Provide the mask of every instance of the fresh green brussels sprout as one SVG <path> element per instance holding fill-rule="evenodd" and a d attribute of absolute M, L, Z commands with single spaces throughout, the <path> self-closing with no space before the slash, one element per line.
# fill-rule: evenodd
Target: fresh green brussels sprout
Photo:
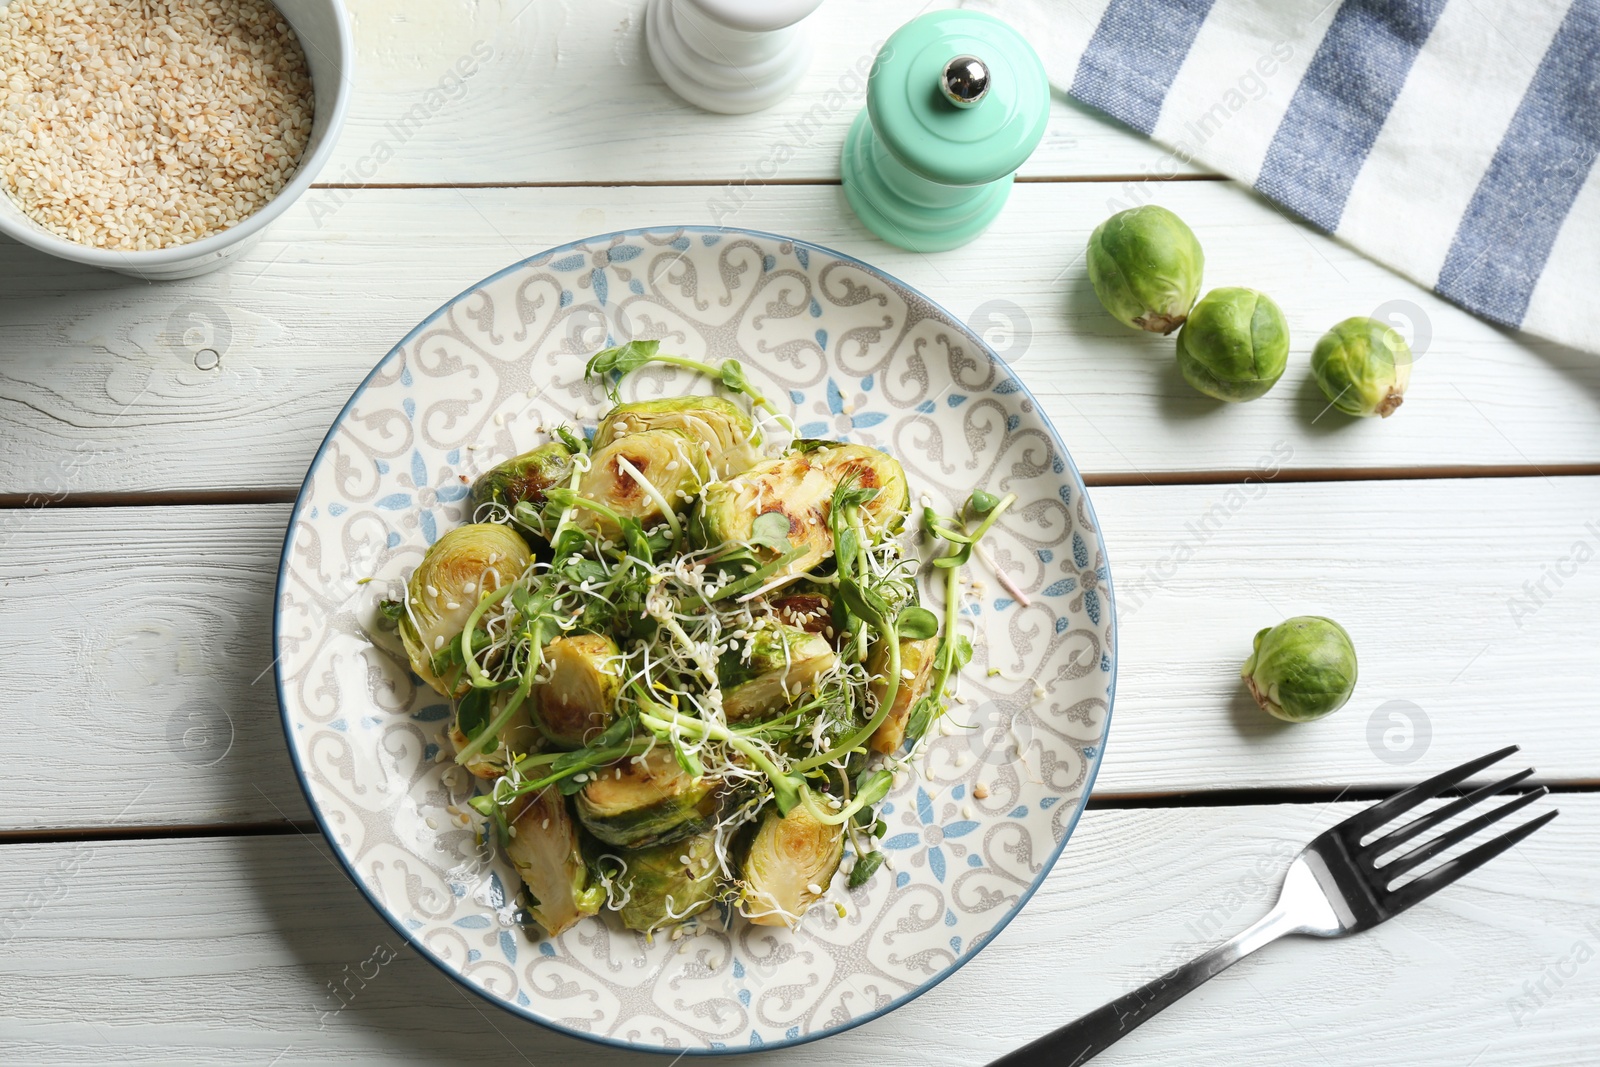
<path fill-rule="evenodd" d="M 841 861 L 844 841 L 844 826 L 821 823 L 804 804 L 793 807 L 785 817 L 772 806 L 767 807 L 740 866 L 740 911 L 755 925 L 796 927 L 807 909 L 824 894 Z"/>
<path fill-rule="evenodd" d="M 677 429 L 652 429 L 617 437 L 591 454 L 591 467 L 580 476 L 579 494 L 608 507 L 623 517 L 637 519 L 646 529 L 663 520 L 667 511 L 683 514 L 711 475 L 705 448 L 698 440 Z M 605 533 L 615 535 L 612 522 L 587 511 L 584 521 L 593 523 Z"/>
<path fill-rule="evenodd" d="M 903 745 L 910 710 L 926 693 L 934 668 L 939 637 L 921 639 L 900 638 L 901 679 L 892 708 L 870 740 L 872 751 L 893 756 Z M 869 689 L 875 702 L 882 700 L 886 692 L 889 661 L 887 646 L 878 640 L 868 658 L 868 671 L 872 678 Z"/>
<path fill-rule="evenodd" d="M 703 910 L 717 896 L 719 867 L 716 848 L 716 833 L 712 830 L 681 840 L 644 848 L 606 854 L 599 862 L 610 866 L 614 855 L 626 866 L 615 878 L 613 900 L 625 900 L 617 909 L 624 924 L 628 929 L 649 933 L 666 925 L 675 924 Z"/>
<path fill-rule="evenodd" d="M 515 758 L 541 750 L 544 739 L 533 722 L 527 702 L 523 702 L 500 733 L 497 743 L 488 746 L 464 765 L 476 777 L 492 780 L 504 774 Z M 472 689 L 458 701 L 449 728 L 449 737 L 457 752 L 467 747 L 471 735 L 487 726 L 511 698 L 511 690 Z"/>
<path fill-rule="evenodd" d="M 570 749 L 582 748 L 589 738 L 605 730 L 616 718 L 616 705 L 622 682 L 620 670 L 621 652 L 615 641 L 607 635 L 589 633 L 557 637 L 543 648 L 548 678 L 533 689 L 536 723 L 541 732 L 556 747 Z"/>
<path fill-rule="evenodd" d="M 1289 347 L 1289 333 L 1285 317 L 1277 304 L 1264 294 L 1248 288 L 1226 287 L 1212 290 L 1194 306 L 1177 338 L 1177 357 L 1180 370 L 1191 386 L 1208 396 L 1228 402 L 1248 401 L 1264 395 L 1284 374 Z"/>
<path fill-rule="evenodd" d="M 1348 701 L 1357 681 L 1357 658 L 1349 635 L 1338 623 L 1324 617 L 1300 616 L 1257 632 L 1252 653 L 1240 671 L 1256 703 L 1273 716 L 1291 722 L 1311 721 L 1336 711 Z"/>
<path fill-rule="evenodd" d="M 559 934 L 583 918 L 596 914 L 606 898 L 603 886 L 592 884 L 589 870 L 581 851 L 579 834 L 559 790 L 550 787 L 535 795 L 511 822 L 505 850 L 533 898 L 532 916 L 552 937 Z"/>
<path fill-rule="evenodd" d="M 683 770 L 669 748 L 658 747 L 645 755 L 628 759 L 596 771 L 575 798 L 576 817 L 591 834 L 604 843 L 625 848 L 638 848 L 675 841 L 707 829 L 718 809 L 717 781 L 707 776 L 693 777 Z"/>
<path fill-rule="evenodd" d="M 504 461 L 482 475 L 474 483 L 468 500 L 473 514 L 485 503 L 499 504 L 509 511 L 523 501 L 537 508 L 544 503 L 546 491 L 551 488 L 565 486 L 570 478 L 573 467 L 573 454 L 560 442 L 552 441 L 531 451 Z"/>
<path fill-rule="evenodd" d="M 451 645 L 458 640 L 480 598 L 521 575 L 530 562 L 530 548 L 516 532 L 501 524 L 468 524 L 449 531 L 431 545 L 408 582 L 406 610 L 399 618 L 398 629 L 413 671 L 439 693 L 457 697 L 471 686 Z"/>
<path fill-rule="evenodd" d="M 1205 257 L 1195 235 L 1183 221 L 1167 209 L 1154 205 L 1145 205 L 1117 213 L 1100 224 L 1091 235 L 1087 251 L 1088 274 L 1099 301 L 1118 321 L 1134 328 L 1167 335 L 1184 323 L 1200 289 Z"/>
<path fill-rule="evenodd" d="M 747 638 L 722 655 L 718 664 L 719 680 L 723 690 L 722 705 L 726 720 L 736 722 L 761 718 L 786 708 L 821 677 L 836 668 L 839 660 L 830 643 L 821 635 L 770 620 L 752 630 Z"/>
<path fill-rule="evenodd" d="M 618 404 L 600 422 L 592 446 L 598 450 L 618 438 L 648 430 L 669 429 L 680 431 L 704 445 L 713 476 L 720 479 L 744 472 L 759 459 L 760 436 L 751 417 L 737 405 L 723 398 L 711 396 L 687 396 Z"/>
<path fill-rule="evenodd" d="M 902 468 L 891 456 L 862 445 L 821 442 L 810 448 L 757 464 L 744 474 L 705 486 L 695 518 L 696 530 L 704 545 L 713 545 L 728 541 L 750 541 L 756 518 L 769 513 L 781 514 L 789 522 L 788 541 L 809 550 L 779 572 L 783 575 L 799 574 L 814 567 L 834 550 L 828 518 L 834 491 L 846 477 L 861 486 L 880 490 L 862 509 L 864 527 L 875 537 L 898 531 L 909 508 L 909 487 Z M 763 545 L 759 555 L 766 559 L 777 557 L 778 550 Z"/>
<path fill-rule="evenodd" d="M 1333 406 L 1350 415 L 1389 417 L 1402 403 L 1411 373 L 1412 355 L 1408 345 L 1398 332 L 1382 322 L 1368 317 L 1351 317 L 1337 324 L 1319 339 L 1310 359 L 1313 377 Z"/>

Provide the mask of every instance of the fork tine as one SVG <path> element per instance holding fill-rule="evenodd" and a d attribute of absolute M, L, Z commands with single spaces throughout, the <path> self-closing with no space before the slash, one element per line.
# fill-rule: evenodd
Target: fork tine
<path fill-rule="evenodd" d="M 1446 863 L 1387 895 L 1381 902 L 1391 916 L 1403 911 L 1474 870 L 1526 838 L 1559 815 L 1559 810 L 1552 810 Z"/>
<path fill-rule="evenodd" d="M 1520 750 L 1518 745 L 1511 745 L 1453 768 L 1402 791 L 1350 817 L 1338 828 L 1354 835 L 1357 840 L 1372 830 L 1388 822 L 1396 816 L 1452 787 L 1488 766 Z"/>
<path fill-rule="evenodd" d="M 1390 882 L 1453 846 L 1471 837 L 1486 827 L 1520 810 L 1548 793 L 1548 787 L 1540 787 L 1485 813 L 1438 837 L 1403 854 L 1391 862 L 1378 868 L 1378 875 Z"/>
<path fill-rule="evenodd" d="M 1501 780 L 1479 788 L 1427 814 L 1416 818 L 1374 840 L 1367 848 L 1360 850 L 1370 858 L 1376 858 L 1393 851 L 1400 845 L 1445 822 L 1452 817 L 1486 799 L 1493 797 L 1534 774 L 1534 768 L 1528 768 Z"/>

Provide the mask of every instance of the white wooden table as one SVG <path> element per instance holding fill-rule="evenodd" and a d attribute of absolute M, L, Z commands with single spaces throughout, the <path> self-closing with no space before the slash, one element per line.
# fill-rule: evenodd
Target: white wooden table
<path fill-rule="evenodd" d="M 268 669 L 272 585 L 289 504 L 321 436 L 358 380 L 408 328 L 457 291 L 506 264 L 581 235 L 646 224 L 721 223 L 803 236 L 878 264 L 979 323 L 1023 322 L 990 335 L 1038 395 L 1092 486 L 1119 592 L 1121 679 L 1106 763 L 1086 817 L 1042 891 L 977 960 L 913 1004 L 845 1035 L 764 1057 L 774 1063 L 976 1064 L 1130 988 L 1265 910 L 1285 852 L 1381 792 L 1514 740 L 1557 794 L 1563 817 L 1506 857 L 1384 928 L 1341 943 L 1281 943 L 1233 969 L 1104 1056 L 1104 1064 L 1564 1065 L 1596 1062 L 1600 992 L 1600 659 L 1595 653 L 1600 537 L 1600 359 L 1490 327 L 1294 221 L 1234 184 L 1179 166 L 1179 181 L 1143 181 L 1170 168 L 1157 147 L 1064 100 L 993 231 L 962 250 L 929 257 L 884 246 L 854 221 L 837 184 L 836 156 L 876 42 L 925 6 L 918 0 L 829 0 L 817 17 L 821 53 L 798 93 L 769 113 L 733 118 L 701 114 L 668 95 L 644 58 L 638 0 L 350 0 L 359 47 L 354 109 L 335 162 L 244 262 L 200 280 L 148 286 L 0 245 L 0 642 L 5 672 L 0 787 L 0 1061 L 8 1063 L 665 1062 L 587 1046 L 498 1012 L 409 952 L 336 867 L 290 774 Z M 1192 223 L 1208 251 L 1207 282 L 1268 289 L 1298 329 L 1289 376 L 1264 400 L 1221 410 L 1178 379 L 1169 341 L 1132 335 L 1097 308 L 1079 254 L 1093 225 L 1134 195 L 1161 201 Z M 1342 619 L 1361 649 L 1362 681 L 1349 707 L 1317 725 L 1280 727 L 1250 706 L 1236 675 L 1256 628 L 1304 611 Z M 1421 355 L 1403 412 L 1385 422 L 1343 420 L 1301 382 L 1310 345 L 1326 325 L 1395 302 L 1418 324 Z"/>

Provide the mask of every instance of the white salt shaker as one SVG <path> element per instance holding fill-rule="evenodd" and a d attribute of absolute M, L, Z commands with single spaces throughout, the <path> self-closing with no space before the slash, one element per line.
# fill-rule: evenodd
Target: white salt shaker
<path fill-rule="evenodd" d="M 650 0 L 646 13 L 645 30 L 647 48 L 658 73 L 675 93 L 705 110 L 730 114 L 754 112 L 772 106 L 791 92 L 810 65 L 812 46 L 801 22 L 817 8 L 822 0 Z"/>

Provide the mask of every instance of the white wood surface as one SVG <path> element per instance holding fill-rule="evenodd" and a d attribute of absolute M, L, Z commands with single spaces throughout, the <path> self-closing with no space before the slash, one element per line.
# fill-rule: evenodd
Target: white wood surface
<path fill-rule="evenodd" d="M 882 40 L 920 11 L 955 6 L 953 0 L 831 0 L 809 20 L 817 50 L 811 69 L 792 96 L 766 112 L 709 118 L 668 91 L 646 57 L 642 33 L 644 0 L 545 3 L 532 0 L 350 0 L 349 9 L 362 46 L 354 77 L 359 88 L 340 147 L 321 180 L 346 183 L 619 182 L 837 181 L 839 148 L 846 130 L 865 103 L 865 75 Z M 1048 133 L 1022 174 L 1041 177 L 1132 176 L 1202 173 L 1114 122 L 1056 93 Z M 1089 34 L 1093 26 L 1069 5 L 1063 11 Z M 715 145 L 705 139 L 708 122 L 715 122 Z M 1256 57 L 1241 60 L 1241 75 Z"/>
<path fill-rule="evenodd" d="M 763 187 L 730 224 L 798 235 L 868 259 L 969 318 L 999 299 L 1019 306 L 1033 334 L 1025 352 L 989 317 L 997 347 L 1012 358 L 1086 474 L 1134 481 L 1169 472 L 1246 472 L 1278 457 L 1291 470 L 1586 466 L 1600 470 L 1600 360 L 1493 328 L 1296 223 L 1230 183 L 1168 182 L 1154 195 L 1194 223 L 1208 251 L 1207 285 L 1256 284 L 1272 292 L 1294 327 L 1290 369 L 1273 392 L 1251 404 L 1225 405 L 1196 394 L 1177 374 L 1172 339 L 1128 331 L 1099 308 L 1080 258 L 1089 233 L 1107 214 L 1108 186 L 1093 183 L 1021 185 L 993 230 L 966 248 L 937 256 L 903 252 L 864 235 L 836 187 Z M 73 267 L 11 245 L 0 259 L 0 321 L 5 321 L 0 397 L 11 447 L 0 471 L 0 494 L 266 490 L 286 494 L 299 485 L 316 447 L 351 391 L 391 346 L 439 305 L 502 266 L 566 240 L 619 228 L 712 222 L 704 187 L 614 189 L 364 190 L 318 227 L 304 202 L 290 211 L 244 262 L 200 279 L 154 286 Z M 1308 376 L 1308 353 L 1323 329 L 1350 315 L 1371 313 L 1390 300 L 1409 301 L 1426 319 L 1431 337 L 1401 411 L 1388 420 L 1354 420 L 1332 411 Z"/>
<path fill-rule="evenodd" d="M 0 899 L 46 896 L 0 948 L 0 1057 L 9 1063 L 325 1063 L 666 1064 L 669 1059 L 598 1048 L 544 1031 L 477 999 L 410 952 L 337 868 L 320 840 L 291 837 L 0 846 Z M 1561 796 L 1556 822 L 1507 855 L 1378 930 L 1339 941 L 1290 940 L 1266 947 L 1113 1047 L 1095 1064 L 1260 1067 L 1437 1063 L 1459 1067 L 1570 1067 L 1593 1062 L 1594 1004 L 1600 991 L 1600 870 L 1572 859 L 1600 850 L 1600 797 Z M 1012 925 L 960 972 L 891 1015 L 825 1041 L 730 1062 L 783 1065 L 874 1064 L 916 1066 L 978 1064 L 1160 974 L 1189 953 L 1241 928 L 1266 910 L 1290 855 L 1360 804 L 1089 812 L 1061 863 Z"/>
<path fill-rule="evenodd" d="M 1110 742 L 1096 795 L 1130 796 L 1252 788 L 1367 788 L 1396 785 L 1509 743 L 1520 743 L 1545 782 L 1594 783 L 1600 763 L 1600 733 L 1586 728 L 1600 676 L 1590 644 L 1600 565 L 1580 567 L 1540 605 L 1521 589 L 1583 543 L 1599 548 L 1600 478 L 1536 478 L 1263 484 L 1248 498 L 1229 486 L 1102 487 L 1091 494 L 1107 538 L 1119 607 L 1119 680 Z M 284 750 L 269 665 L 272 592 L 287 505 L 49 509 L 29 514 L 0 558 L 0 586 L 7 600 L 0 635 L 13 676 L 34 681 L 0 695 L 4 718 L 28 727 L 1 732 L 0 829 L 37 831 L 69 827 L 275 822 L 308 818 Z M 1237 676 L 1255 631 L 1289 615 L 1328 614 L 1349 628 L 1360 654 L 1362 681 L 1348 707 L 1316 724 L 1282 725 L 1254 707 Z M 1386 762 L 1389 711 L 1397 707 L 1427 732 L 1389 738 L 1411 762 Z M 63 773 L 87 759 L 95 773 Z"/>
<path fill-rule="evenodd" d="M 737 1063 L 976 1064 L 1124 991 L 1261 913 L 1288 852 L 1356 806 L 1324 802 L 1345 788 L 1386 789 L 1514 740 L 1560 793 L 1561 819 L 1463 884 L 1371 934 L 1341 942 L 1280 944 L 1229 972 L 1094 1062 L 1274 1067 L 1278 1064 L 1579 1067 L 1600 1047 L 1600 736 L 1592 727 L 1600 664 L 1593 652 L 1600 563 L 1600 359 L 1488 326 L 1289 218 L 1245 190 L 1175 163 L 1158 147 L 1058 95 L 1047 133 L 995 228 L 965 249 L 930 257 L 884 246 L 855 222 L 836 183 L 838 145 L 863 100 L 851 72 L 896 25 L 947 0 L 829 0 L 817 14 L 818 60 L 796 94 L 769 113 L 708 117 L 666 93 L 643 56 L 640 0 L 348 0 L 358 48 L 351 116 L 332 166 L 242 262 L 210 277 L 156 286 L 91 272 L 0 242 L 0 706 L 0 1063 L 666 1063 L 557 1037 L 484 1004 L 405 950 L 316 839 L 279 832 L 309 818 L 283 745 L 269 667 L 272 588 L 289 499 L 335 413 L 376 360 L 420 319 L 483 276 L 555 244 L 627 226 L 719 223 L 792 234 L 877 263 L 982 328 L 1035 392 L 1088 477 L 1109 548 L 1120 616 L 1120 686 L 1099 798 L 1039 895 L 973 964 L 904 1010 L 833 1040 Z M 1192 223 L 1207 250 L 1206 285 L 1252 284 L 1277 298 L 1295 331 L 1289 375 L 1260 402 L 1222 407 L 1193 394 L 1174 372 L 1171 341 L 1127 332 L 1097 307 L 1080 256 L 1094 225 L 1139 198 L 1165 203 Z M 1235 674 L 1256 628 L 1305 611 L 1339 617 L 1361 650 L 1362 681 L 1350 706 L 1317 725 L 1278 726 L 1245 700 Z M 1336 319 L 1388 309 L 1428 339 L 1403 410 L 1383 423 L 1329 414 L 1304 373 L 1311 344 Z M 340 1012 L 331 988 L 382 946 L 399 955 Z M 1306 800 L 1273 806 L 1182 806 L 1196 795 L 1256 788 Z M 1025 347 L 1003 328 L 1009 301 L 1028 327 Z"/>

